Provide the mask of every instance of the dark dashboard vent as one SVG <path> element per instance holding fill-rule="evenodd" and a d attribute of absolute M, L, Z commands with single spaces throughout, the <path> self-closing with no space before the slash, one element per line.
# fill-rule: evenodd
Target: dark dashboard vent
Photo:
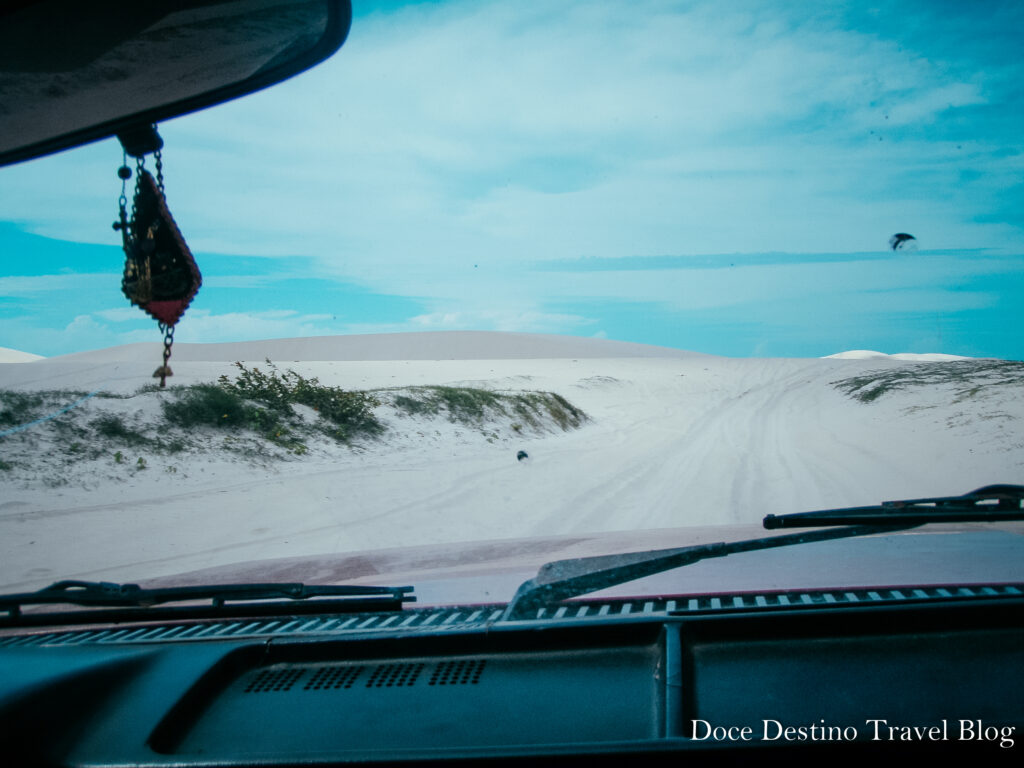
<path fill-rule="evenodd" d="M 399 663 L 395 664 L 383 664 L 376 667 L 365 684 L 367 688 L 378 687 L 406 687 L 414 685 L 419 677 L 425 665 L 424 663 Z"/>
<path fill-rule="evenodd" d="M 478 684 L 485 665 L 485 660 L 481 659 L 469 660 L 448 661 L 437 664 L 429 680 L 429 685 L 455 685 Z"/>
<path fill-rule="evenodd" d="M 243 693 L 270 693 L 291 691 L 301 680 L 303 691 L 335 691 L 351 689 L 365 678 L 363 687 L 373 689 L 412 687 L 422 680 L 431 686 L 477 685 L 487 661 L 483 659 L 453 659 L 430 664 L 426 662 L 412 662 L 369 664 L 339 664 L 274 666 L 252 672 L 249 680 L 244 683 Z"/>
<path fill-rule="evenodd" d="M 260 670 L 244 689 L 244 693 L 257 693 L 286 691 L 290 690 L 302 675 L 303 669 L 266 669 Z"/>
<path fill-rule="evenodd" d="M 356 666 L 325 666 L 318 668 L 304 686 L 305 690 L 327 690 L 348 689 L 352 687 L 363 668 Z"/>

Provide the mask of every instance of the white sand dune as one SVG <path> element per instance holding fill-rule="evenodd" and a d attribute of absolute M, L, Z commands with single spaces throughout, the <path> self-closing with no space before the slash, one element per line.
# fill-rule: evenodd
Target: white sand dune
<path fill-rule="evenodd" d="M 551 335 L 492 332 L 452 331 L 315 337 L 204 344 L 175 343 L 171 361 L 175 376 L 172 385 L 214 380 L 220 374 L 234 372 L 229 364 L 236 361 L 260 365 L 268 358 L 283 367 L 291 367 L 305 375 L 319 375 L 320 370 L 343 374 L 342 386 L 360 388 L 423 383 L 419 365 L 409 365 L 422 362 L 442 370 L 450 370 L 458 379 L 459 361 L 579 360 L 600 359 L 707 359 L 713 356 L 670 348 L 592 338 Z M 161 362 L 162 344 L 139 343 L 48 358 L 21 369 L 0 367 L 0 386 L 29 389 L 48 388 L 97 389 L 129 393 L 150 382 L 152 373 Z M 394 363 L 399 363 L 411 379 L 395 382 Z M 524 366 L 512 363 L 504 367 L 514 371 Z"/>
<path fill-rule="evenodd" d="M 850 350 L 827 356 L 825 359 L 855 359 L 860 360 L 880 358 L 908 361 L 931 362 L 973 359 L 968 357 L 938 353 L 902 353 L 888 354 L 871 350 Z"/>
<path fill-rule="evenodd" d="M 44 359 L 42 356 L 4 347 L 0 347 L 0 363 L 20 363 L 31 362 Z"/>
<path fill-rule="evenodd" d="M 874 503 L 886 499 L 962 493 L 989 483 L 1024 481 L 1024 440 L 1019 438 L 1024 406 L 1019 387 L 982 388 L 966 399 L 944 385 L 894 392 L 865 405 L 833 387 L 836 380 L 909 363 L 891 359 L 733 359 L 598 340 L 511 334 L 464 333 L 283 340 L 232 345 L 175 345 L 174 383 L 213 380 L 237 359 L 261 363 L 264 357 L 328 384 L 360 389 L 430 384 L 468 384 L 495 389 L 555 391 L 586 411 L 592 420 L 580 430 L 498 439 L 438 419 L 399 422 L 383 439 L 325 457 L 310 456 L 267 466 L 249 466 L 230 454 L 148 456 L 146 472 L 124 468 L 119 478 L 98 473 L 80 485 L 0 479 L 0 588 L 33 588 L 64 577 L 135 580 L 246 561 L 438 543 L 605 531 L 756 522 L 765 514 Z M 133 391 L 147 382 L 159 358 L 157 345 L 135 345 L 15 365 L 0 365 L 0 388 Z M 529 461 L 515 461 L 519 449 L 529 451 Z"/>
<path fill-rule="evenodd" d="M 511 359 L 532 359 L 668 357 L 678 358 L 707 357 L 698 353 L 663 347 L 593 338 L 538 334 L 468 331 L 428 332 L 308 337 L 225 343 L 195 344 L 178 343 L 173 347 L 175 360 L 198 362 L 246 360 L 313 361 L 389 361 Z M 63 360 L 98 362 L 121 361 L 149 357 L 158 344 L 135 344 L 68 355 Z"/>

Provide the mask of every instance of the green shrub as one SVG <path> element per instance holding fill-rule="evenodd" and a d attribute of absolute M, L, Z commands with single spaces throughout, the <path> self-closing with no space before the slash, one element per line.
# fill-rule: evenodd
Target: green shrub
<path fill-rule="evenodd" d="M 408 394 L 397 394 L 393 400 L 394 406 L 409 415 L 436 415 L 442 410 L 447 412 L 449 420 L 456 423 L 478 424 L 483 421 L 488 412 L 506 413 L 502 403 L 503 396 L 492 391 L 475 388 L 442 386 L 433 385 L 408 389 Z"/>
<path fill-rule="evenodd" d="M 258 368 L 247 369 L 240 361 L 233 364 L 241 371 L 233 382 L 225 374 L 219 377 L 217 386 L 224 392 L 242 399 L 246 399 L 263 403 L 285 414 L 291 414 L 289 389 L 287 381 L 289 373 L 279 376 L 275 367 L 267 360 L 272 369 L 270 375 L 265 374 Z"/>
<path fill-rule="evenodd" d="M 408 415 L 415 416 L 429 416 L 436 415 L 439 409 L 439 405 L 437 400 L 433 398 L 416 398 L 401 394 L 394 396 L 393 402 L 394 406 Z"/>
<path fill-rule="evenodd" d="M 121 441 L 125 443 L 135 445 L 149 442 L 148 438 L 125 425 L 123 421 L 119 416 L 112 414 L 105 414 L 93 420 L 90 424 L 97 432 L 101 436 L 108 439 Z"/>
<path fill-rule="evenodd" d="M 587 418 L 586 414 L 561 396 L 551 392 L 498 392 L 476 388 L 440 386 L 412 387 L 393 397 L 392 402 L 397 409 L 410 416 L 433 416 L 444 410 L 451 422 L 478 426 L 490 417 L 515 415 L 522 420 L 511 425 L 514 431 L 522 433 L 524 423 L 535 429 L 543 429 L 545 422 L 553 421 L 563 430 L 579 427 Z"/>
<path fill-rule="evenodd" d="M 43 393 L 20 392 L 5 390 L 0 392 L 0 426 L 18 426 L 32 421 L 43 415 L 46 402 Z"/>
<path fill-rule="evenodd" d="M 517 415 L 521 416 L 530 426 L 537 428 L 546 420 L 545 415 L 552 420 L 564 431 L 581 426 L 583 422 L 587 420 L 586 414 L 563 397 L 554 392 L 522 392 L 508 395 L 512 406 Z"/>
<path fill-rule="evenodd" d="M 831 382 L 833 386 L 859 402 L 870 403 L 891 392 L 903 391 L 926 386 L 950 386 L 952 394 L 952 402 L 956 403 L 977 397 L 987 389 L 997 387 L 1024 387 L 1024 362 L 992 359 L 922 362 L 883 370 L 871 371 L 861 375 Z"/>
<path fill-rule="evenodd" d="M 343 442 L 358 434 L 376 434 L 384 429 L 371 410 L 381 404 L 377 398 L 366 392 L 346 390 L 321 384 L 316 377 L 308 379 L 290 369 L 282 373 L 268 359 L 269 373 L 265 373 L 256 367 L 250 369 L 240 362 L 233 364 L 241 371 L 233 382 L 226 376 L 220 376 L 217 386 L 229 394 L 264 404 L 287 418 L 294 416 L 293 405 L 303 405 L 313 409 L 320 417 L 331 424 L 321 431 Z"/>
<path fill-rule="evenodd" d="M 548 412 L 563 431 L 580 426 L 587 418 L 586 414 L 580 409 L 574 406 L 562 396 L 556 393 L 546 392 L 545 404 Z"/>
<path fill-rule="evenodd" d="M 448 412 L 452 421 L 473 423 L 482 421 L 489 410 L 501 413 L 505 413 L 500 396 L 491 391 L 477 388 L 453 387 L 438 386 L 434 390 L 436 397 Z"/>
<path fill-rule="evenodd" d="M 247 428 L 265 432 L 277 427 L 279 420 L 277 415 L 262 408 L 255 407 L 238 394 L 215 384 L 197 384 L 184 389 L 175 401 L 163 403 L 164 417 L 171 423 L 182 428 L 192 428 L 202 426 L 211 426 L 219 428 Z"/>

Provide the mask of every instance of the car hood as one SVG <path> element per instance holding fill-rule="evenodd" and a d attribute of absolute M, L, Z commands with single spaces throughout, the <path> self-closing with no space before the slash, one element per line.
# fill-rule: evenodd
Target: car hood
<path fill-rule="evenodd" d="M 1024 582 L 1024 523 L 1003 524 L 931 525 L 915 530 L 804 544 L 713 558 L 594 593 L 598 597 L 701 594 L 733 592 L 923 585 L 943 585 Z M 445 605 L 508 602 L 520 584 L 534 576 L 543 564 L 557 560 L 760 538 L 766 531 L 753 525 L 652 530 L 446 544 L 243 562 L 139 582 L 148 587 L 251 582 L 302 582 L 306 584 L 348 584 L 413 585 L 420 605 Z"/>

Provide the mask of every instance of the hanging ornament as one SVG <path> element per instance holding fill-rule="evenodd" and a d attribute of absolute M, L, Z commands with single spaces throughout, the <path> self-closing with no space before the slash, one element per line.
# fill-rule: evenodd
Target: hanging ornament
<path fill-rule="evenodd" d="M 120 216 L 114 227 L 122 232 L 124 250 L 126 258 L 122 283 L 122 291 L 132 304 L 138 306 L 157 321 L 164 338 L 163 363 L 154 373 L 154 378 L 159 378 L 161 387 L 166 386 L 166 377 L 172 375 L 169 365 L 175 325 L 179 321 L 201 285 L 201 277 L 198 267 L 167 206 L 164 191 L 161 154 L 158 148 L 155 152 L 157 178 L 145 170 L 145 154 L 137 156 L 136 181 L 130 218 L 127 209 L 126 184 L 132 173 L 126 162 L 117 172 L 122 182 L 122 193 L 119 200 Z"/>

